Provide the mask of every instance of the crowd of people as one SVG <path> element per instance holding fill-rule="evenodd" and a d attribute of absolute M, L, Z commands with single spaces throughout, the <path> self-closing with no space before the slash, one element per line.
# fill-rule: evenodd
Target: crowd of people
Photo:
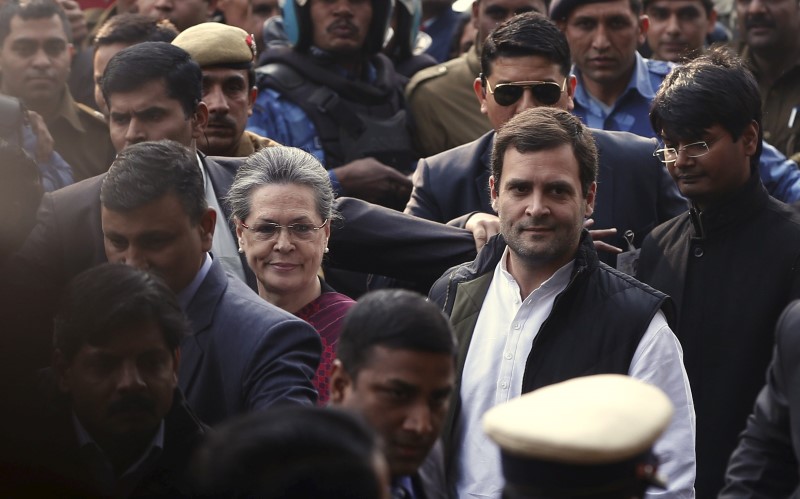
<path fill-rule="evenodd" d="M 800 5 L 792 0 L 494 0 L 474 0 L 468 12 L 456 12 L 448 0 L 250 0 L 0 0 L 0 165 L 4 170 L 0 258 L 0 389 L 6 402 L 0 423 L 0 494 L 18 497 L 143 497 L 556 498 L 781 498 L 800 493 L 800 376 L 795 359 L 800 273 Z"/>

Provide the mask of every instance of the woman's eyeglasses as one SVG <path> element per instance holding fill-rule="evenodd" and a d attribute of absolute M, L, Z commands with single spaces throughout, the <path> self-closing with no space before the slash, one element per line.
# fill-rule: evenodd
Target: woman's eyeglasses
<path fill-rule="evenodd" d="M 525 81 L 502 83 L 496 85 L 493 90 L 488 80 L 484 78 L 488 92 L 492 95 L 499 106 L 509 106 L 515 104 L 522 96 L 526 88 L 530 88 L 535 99 L 540 103 L 547 106 L 556 104 L 560 99 L 562 93 L 566 87 L 567 78 L 560 86 L 557 82 L 534 81 Z"/>
<path fill-rule="evenodd" d="M 298 223 L 286 225 L 282 225 L 275 223 L 262 223 L 251 227 L 242 222 L 238 222 L 242 227 L 254 233 L 256 240 L 265 241 L 275 238 L 282 229 L 286 229 L 290 237 L 295 240 L 308 240 L 312 239 L 315 233 L 324 227 L 329 222 L 326 218 L 321 225 L 317 226 L 305 223 Z"/>

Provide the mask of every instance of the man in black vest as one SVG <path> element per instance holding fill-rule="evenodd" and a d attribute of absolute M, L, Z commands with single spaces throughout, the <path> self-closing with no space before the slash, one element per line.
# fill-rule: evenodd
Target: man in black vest
<path fill-rule="evenodd" d="M 593 213 L 597 186 L 597 151 L 590 131 L 575 117 L 563 110 L 542 107 L 524 111 L 508 121 L 498 133 L 492 151 L 492 175 L 489 181 L 492 204 L 500 219 L 500 234 L 489 240 L 473 262 L 453 268 L 432 287 L 430 298 L 449 314 L 458 339 L 456 394 L 443 435 L 449 466 L 449 480 L 460 497 L 501 497 L 503 485 L 499 451 L 482 432 L 481 418 L 493 406 L 535 389 L 575 377 L 603 373 L 626 374 L 658 386 L 669 396 L 676 410 L 672 423 L 653 449 L 670 481 L 670 497 L 693 497 L 694 469 L 694 415 L 692 398 L 681 357 L 681 349 L 668 323 L 672 316 L 672 305 L 666 296 L 599 262 L 588 232 L 583 229 L 584 220 Z"/>
<path fill-rule="evenodd" d="M 315 155 L 328 169 L 334 187 L 338 193 L 401 209 L 410 196 L 411 182 L 406 176 L 412 169 L 417 156 L 412 149 L 403 93 L 405 79 L 397 74 L 390 60 L 379 53 L 391 15 L 391 2 L 387 0 L 292 0 L 283 7 L 286 33 L 292 46 L 268 49 L 261 61 L 266 63 L 259 70 L 259 94 L 247 129 L 284 145 L 298 147 Z"/>

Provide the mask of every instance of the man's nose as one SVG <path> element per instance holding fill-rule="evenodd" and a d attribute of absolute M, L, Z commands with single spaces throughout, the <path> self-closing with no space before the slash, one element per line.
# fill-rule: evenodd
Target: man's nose
<path fill-rule="evenodd" d="M 610 45 L 608 35 L 604 26 L 603 26 L 601 22 L 598 26 L 596 31 L 592 40 L 592 47 L 597 50 L 606 50 Z"/>
<path fill-rule="evenodd" d="M 203 101 L 207 106 L 210 114 L 227 114 L 229 111 L 229 106 L 220 85 L 216 84 L 211 87 L 203 97 Z"/>
<path fill-rule="evenodd" d="M 678 19 L 677 15 L 673 14 L 668 17 L 666 29 L 667 33 L 674 34 L 678 34 L 680 31 L 679 19 Z"/>
<path fill-rule="evenodd" d="M 147 386 L 135 360 L 131 359 L 123 362 L 120 368 L 119 377 L 117 387 L 119 391 L 139 391 L 143 389 Z"/>
<path fill-rule="evenodd" d="M 535 217 L 549 214 L 549 207 L 546 201 L 546 197 L 536 188 L 531 194 L 526 209 L 526 215 L 530 217 Z"/>
<path fill-rule="evenodd" d="M 430 434 L 433 430 L 432 414 L 429 405 L 422 400 L 411 408 L 404 421 L 403 428 L 405 430 L 420 435 Z"/>
<path fill-rule="evenodd" d="M 126 130 L 125 139 L 126 145 L 130 145 L 146 141 L 146 135 L 142 126 L 138 122 L 135 118 L 131 118 L 131 119 Z"/>
<path fill-rule="evenodd" d="M 38 47 L 32 58 L 31 62 L 34 67 L 41 68 L 46 68 L 51 66 L 52 62 L 50 58 L 46 53 L 43 47 Z"/>

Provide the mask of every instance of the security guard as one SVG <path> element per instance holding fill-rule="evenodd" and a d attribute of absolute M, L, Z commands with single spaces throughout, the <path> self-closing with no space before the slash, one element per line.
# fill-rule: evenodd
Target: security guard
<path fill-rule="evenodd" d="M 278 145 L 275 141 L 245 130 L 248 118 L 252 114 L 257 92 L 253 63 L 256 51 L 254 36 L 237 27 L 213 22 L 208 22 L 190 27 L 179 34 L 172 43 L 188 52 L 201 67 L 203 74 L 203 99 L 209 110 L 209 121 L 204 137 L 198 140 L 198 148 L 208 155 L 232 157 L 246 157 L 263 148 Z"/>
<path fill-rule="evenodd" d="M 603 374 L 572 379 L 536 390 L 489 410 L 483 420 L 484 432 L 500 446 L 505 480 L 504 497 L 510 499 L 546 499 L 569 498 L 604 499 L 642 499 L 648 486 L 664 487 L 664 483 L 657 475 L 658 464 L 651 447 L 670 423 L 673 409 L 668 397 L 658 388 L 627 376 L 612 374 Z"/>

